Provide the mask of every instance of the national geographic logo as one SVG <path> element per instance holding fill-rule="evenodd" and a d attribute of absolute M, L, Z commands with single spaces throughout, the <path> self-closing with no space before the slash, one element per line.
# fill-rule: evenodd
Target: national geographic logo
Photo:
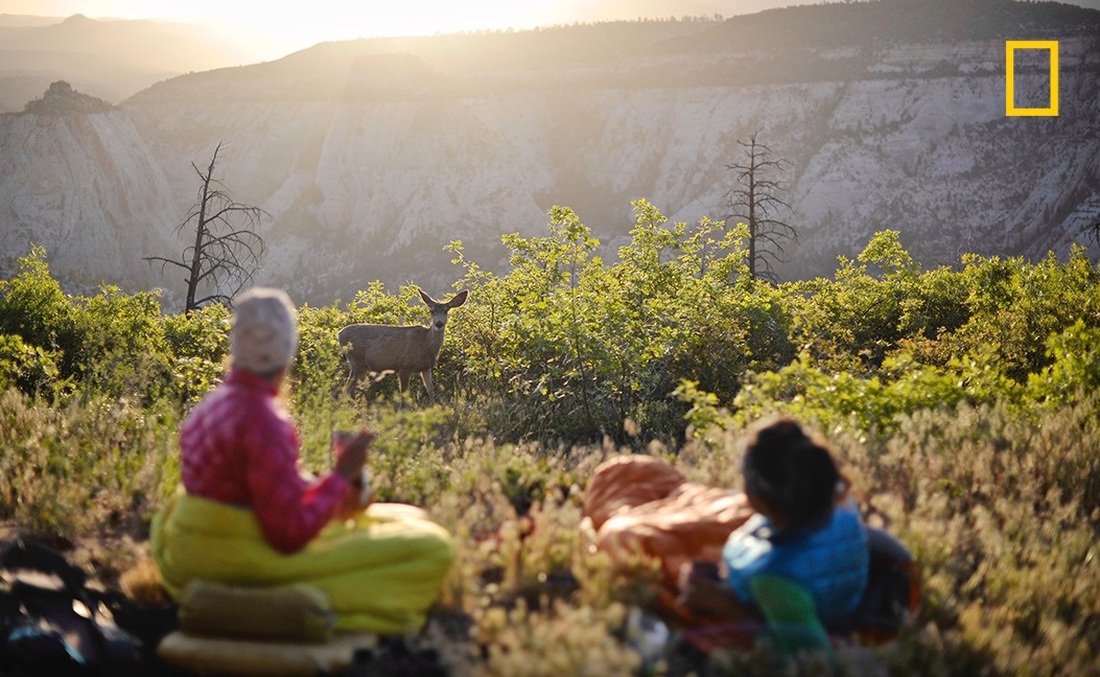
<path fill-rule="evenodd" d="M 1058 98 L 1058 41 L 1044 41 L 1038 40 L 1032 41 L 1019 40 L 1006 42 L 1006 116 L 1058 116 L 1059 103 Z M 1015 53 L 1016 49 L 1027 50 L 1045 50 L 1049 52 L 1049 79 L 1050 85 L 1048 106 L 1044 108 L 1017 108 L 1015 104 Z"/>

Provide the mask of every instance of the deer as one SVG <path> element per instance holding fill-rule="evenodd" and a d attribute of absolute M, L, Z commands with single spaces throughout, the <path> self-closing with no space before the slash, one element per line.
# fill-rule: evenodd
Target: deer
<path fill-rule="evenodd" d="M 348 394 L 353 395 L 358 382 L 369 372 L 383 374 L 397 372 L 401 393 L 407 393 L 411 374 L 419 372 L 430 399 L 435 399 L 431 371 L 435 366 L 443 341 L 449 311 L 465 304 L 469 291 L 463 290 L 446 302 L 438 302 L 418 287 L 419 296 L 432 312 L 429 326 L 409 325 L 353 324 L 344 327 L 337 332 L 337 341 L 344 349 L 350 372 L 346 386 Z"/>

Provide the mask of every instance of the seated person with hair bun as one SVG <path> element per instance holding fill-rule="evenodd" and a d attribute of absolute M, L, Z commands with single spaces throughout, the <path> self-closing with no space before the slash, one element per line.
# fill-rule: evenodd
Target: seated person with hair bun
<path fill-rule="evenodd" d="M 831 649 L 827 628 L 841 627 L 861 602 L 868 580 L 869 562 L 868 535 L 854 502 L 847 497 L 848 481 L 840 474 L 826 443 L 808 435 L 795 420 L 778 417 L 755 426 L 747 440 L 743 462 L 744 492 L 755 514 L 728 536 L 718 568 L 702 563 L 685 564 L 681 579 L 682 603 L 697 616 L 730 619 L 746 618 L 746 610 L 762 614 L 777 649 L 786 654 L 803 649 Z"/>

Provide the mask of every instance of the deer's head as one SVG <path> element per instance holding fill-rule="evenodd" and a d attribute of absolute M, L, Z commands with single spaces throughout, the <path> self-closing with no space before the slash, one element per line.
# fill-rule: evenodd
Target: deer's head
<path fill-rule="evenodd" d="M 430 308 L 432 316 L 430 326 L 431 330 L 442 332 L 445 328 L 447 321 L 449 310 L 462 306 L 466 302 L 469 292 L 466 290 L 461 291 L 446 302 L 440 302 L 435 300 L 422 290 L 418 288 L 419 295 L 425 304 Z"/>

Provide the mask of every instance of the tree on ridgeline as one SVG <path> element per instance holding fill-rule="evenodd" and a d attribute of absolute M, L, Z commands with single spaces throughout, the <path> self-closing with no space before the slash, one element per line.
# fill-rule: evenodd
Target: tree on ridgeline
<path fill-rule="evenodd" d="M 743 162 L 736 161 L 726 164 L 726 168 L 735 173 L 735 179 L 729 192 L 726 205 L 731 211 L 726 219 L 727 223 L 737 221 L 745 223 L 749 228 L 748 256 L 749 276 L 754 279 L 761 277 L 774 279 L 774 262 L 784 262 L 784 242 L 797 240 L 797 233 L 793 227 L 779 218 L 781 211 L 791 212 L 790 205 L 777 196 L 783 188 L 779 179 L 773 177 L 778 173 L 784 173 L 788 161 L 781 159 L 772 159 L 772 150 L 758 140 L 755 132 L 748 137 L 748 142 L 738 140 L 738 144 L 745 149 L 745 158 Z"/>
<path fill-rule="evenodd" d="M 75 91 L 67 81 L 56 81 L 51 83 L 47 90 L 41 98 L 30 101 L 24 106 L 24 112 L 37 115 L 48 116 L 80 115 L 84 114 L 111 111 L 116 107 L 101 99 Z"/>
<path fill-rule="evenodd" d="M 214 177 L 217 160 L 224 143 L 220 141 L 214 150 L 208 166 L 204 171 L 192 161 L 192 166 L 200 181 L 196 203 L 176 230 L 177 235 L 181 235 L 189 224 L 194 224 L 194 242 L 185 249 L 178 260 L 157 256 L 144 257 L 147 262 L 162 262 L 162 274 L 165 266 L 170 265 L 186 270 L 186 289 L 185 314 L 209 302 L 227 303 L 250 283 L 261 264 L 267 245 L 257 231 L 263 216 L 270 216 L 264 209 L 234 201 L 222 182 Z M 205 295 L 200 297 L 200 290 L 204 290 Z"/>

